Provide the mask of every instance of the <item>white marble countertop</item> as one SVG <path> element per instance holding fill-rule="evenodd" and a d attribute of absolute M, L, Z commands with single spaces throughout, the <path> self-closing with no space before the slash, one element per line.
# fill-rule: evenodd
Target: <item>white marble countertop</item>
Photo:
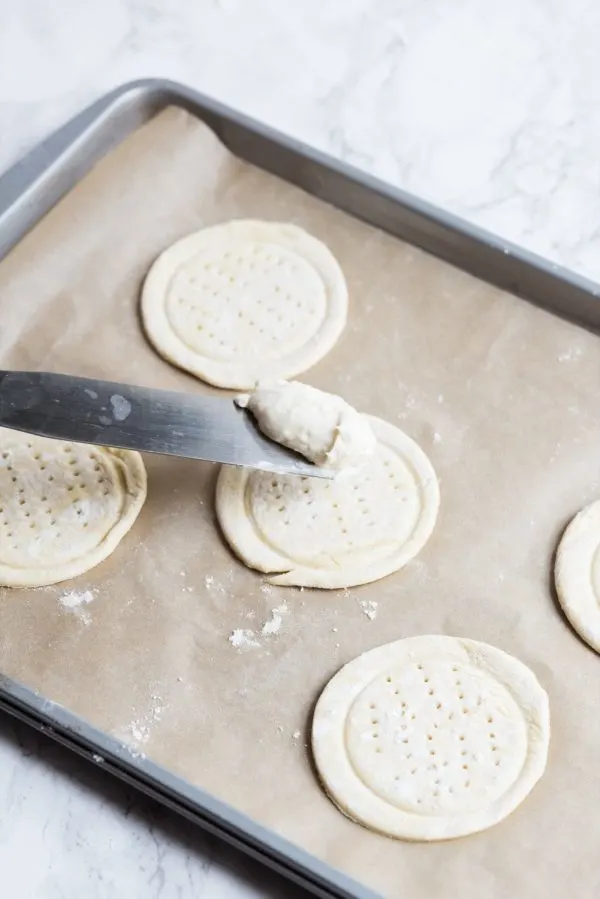
<path fill-rule="evenodd" d="M 600 7 L 596 0 L 508 0 L 492 5 L 473 0 L 306 0 L 287 4 L 277 0 L 61 0 L 0 0 L 0 170 L 99 94 L 129 79 L 154 75 L 183 81 L 249 114 L 451 210 L 541 254 L 600 281 L 600 161 L 600 85 L 598 58 Z M 0 721 L 0 865 L 12 899 L 73 897 L 147 899 L 244 899 L 251 896 L 294 897 L 300 893 L 146 800 L 36 734 L 3 717 Z"/>

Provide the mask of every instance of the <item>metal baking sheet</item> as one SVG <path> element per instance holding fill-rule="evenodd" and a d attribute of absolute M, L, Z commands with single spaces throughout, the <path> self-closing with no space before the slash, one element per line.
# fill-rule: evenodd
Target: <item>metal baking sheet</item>
<path fill-rule="evenodd" d="M 126 86 L 100 100 L 34 151 L 0 180 L 0 253 L 5 256 L 14 247 L 18 257 L 11 253 L 6 261 L 15 271 L 27 256 L 27 239 L 20 245 L 21 240 L 41 219 L 101 158 L 167 107 L 180 107 L 206 123 L 236 157 L 303 189 L 307 194 L 324 200 L 379 229 L 416 245 L 491 283 L 594 329 L 600 325 L 600 310 L 597 285 L 564 271 L 422 203 L 268 130 L 182 87 L 158 81 L 148 81 Z M 83 753 L 90 753 L 121 777 L 128 779 L 254 854 L 301 882 L 319 895 L 364 897 L 373 894 L 316 856 L 316 846 L 313 841 L 313 855 L 295 844 L 312 842 L 295 833 L 293 844 L 273 832 L 278 822 L 273 818 L 269 829 L 258 822 L 259 815 L 245 816 L 228 804 L 200 789 L 181 773 L 185 765 L 179 765 L 177 777 L 165 764 L 157 765 L 152 751 L 148 751 L 148 758 L 132 752 L 128 742 L 115 740 L 106 730 L 95 727 L 92 713 L 75 714 L 73 708 L 64 708 L 55 702 L 62 689 L 35 692 L 37 685 L 28 680 L 28 688 L 18 684 L 6 676 L 2 681 L 0 696 L 2 707 L 50 731 L 57 738 Z M 592 490 L 590 461 L 594 435 L 581 416 L 589 412 L 590 398 L 584 387 L 596 370 L 593 356 L 596 339 L 560 323 L 536 310 L 521 312 L 511 298 L 496 291 L 493 295 L 498 310 L 485 325 L 484 334 L 485 355 L 481 360 L 483 377 L 503 365 L 496 344 L 498 337 L 504 342 L 503 351 L 511 350 L 512 337 L 529 338 L 539 324 L 540 346 L 531 347 L 531 371 L 543 370 L 545 351 L 554 362 L 563 338 L 574 342 L 577 353 L 583 347 L 587 356 L 579 367 L 574 382 L 574 394 L 584 408 L 572 413 L 576 435 L 582 445 L 578 450 L 579 469 L 570 486 L 561 483 L 562 497 L 549 504 L 548 515 L 556 517 L 556 524 L 544 530 L 544 542 L 531 545 L 537 559 L 546 556 L 560 526 Z M 393 609 L 389 607 L 390 617 L 380 623 L 361 619 L 362 629 L 354 622 L 352 636 L 336 656 L 332 637 L 329 655 L 323 661 L 323 670 L 313 679 L 315 683 L 302 702 L 310 704 L 316 697 L 317 685 L 324 682 L 336 667 L 356 652 L 403 634 L 405 627 L 423 627 L 411 611 L 403 612 L 401 622 L 390 616 Z M 424 309 L 419 312 L 430 325 L 429 336 L 421 321 L 419 328 L 419 358 L 431 363 L 431 379 L 442 376 L 435 370 L 436 342 L 448 337 L 446 326 L 448 310 L 436 310 L 436 303 L 457 304 L 451 292 L 445 295 L 435 292 L 440 283 L 433 277 L 431 295 L 422 297 Z M 414 849 L 408 850 L 405 860 L 401 846 L 376 837 L 341 819 L 344 836 L 365 846 L 358 856 L 374 852 L 382 863 L 385 855 L 389 866 L 393 845 L 403 866 L 413 856 Z M 300 194 L 286 194 L 275 206 L 294 214 L 293 197 L 308 215 L 325 215 L 325 227 L 345 226 L 337 213 L 301 200 Z M 452 286 L 466 294 L 472 294 L 466 307 L 475 316 L 479 293 L 483 304 L 491 302 L 492 294 L 480 288 L 479 283 L 443 268 Z M 343 348 L 336 364 L 330 363 L 322 367 L 330 381 L 317 386 L 334 387 L 352 400 L 351 385 L 344 389 L 344 377 L 352 358 Z M 564 639 L 565 658 L 569 653 L 584 653 L 576 660 L 584 668 L 590 664 L 589 657 L 560 620 L 553 620 L 549 626 L 552 639 Z M 450 630 L 472 618 L 470 636 L 490 639 L 485 620 L 478 620 L 477 615 L 467 615 L 468 609 L 457 600 L 455 620 L 449 610 L 447 617 Z M 389 606 L 392 588 L 408 586 L 408 593 L 422 590 L 427 598 L 429 587 L 419 587 L 419 567 L 415 566 L 402 580 L 385 579 L 382 595 Z M 495 624 L 496 632 L 507 648 L 528 659 L 527 643 L 522 635 L 511 632 L 510 615 L 501 627 Z M 356 321 L 371 333 L 371 348 L 378 318 L 373 313 L 371 325 L 364 318 L 369 309 L 361 311 L 361 291 L 366 294 L 366 287 L 360 283 L 360 273 L 354 271 L 352 285 L 358 296 L 352 311 Z M 18 667 L 14 647 L 7 645 L 8 602 L 6 598 L 1 613 L 4 632 L 0 660 L 13 672 Z M 457 437 L 456 422 L 450 421 L 444 409 L 435 416 L 428 413 L 428 421 L 443 421 L 452 435 L 451 460 L 457 465 L 464 451 Z M 373 360 L 373 380 L 369 400 L 380 405 L 379 414 L 389 413 L 382 398 L 377 397 L 377 383 L 388 385 L 384 366 Z M 469 346 L 469 335 L 464 322 L 451 337 L 458 357 L 480 347 Z M 508 398 L 495 395 L 492 380 L 487 379 L 490 398 L 507 418 L 507 434 L 510 430 L 511 408 Z M 571 390 L 564 365 L 557 369 L 556 398 L 567 402 Z M 351 607 L 342 595 L 325 600 L 322 595 L 315 595 L 315 601 L 326 609 L 328 601 L 336 613 L 345 614 Z M 42 351 L 52 354 L 60 344 L 60 335 L 53 332 L 49 319 L 49 334 L 42 342 Z M 395 252 L 388 238 L 379 238 L 372 231 L 364 232 L 373 240 L 377 253 Z M 327 819 L 327 826 L 338 823 L 339 814 L 319 794 L 319 810 L 334 817 Z M 348 253 L 362 232 L 347 219 Z M 419 433 L 415 435 L 426 442 L 436 438 L 427 430 L 428 422 L 422 419 L 416 423 Z M 528 348 L 519 345 L 515 358 L 527 375 L 526 360 Z M 307 791 L 316 790 L 307 797 L 307 803 L 316 799 L 317 788 L 313 778 L 305 778 L 303 782 Z M 537 443 L 532 439 L 532 451 L 550 452 L 550 443 L 536 437 Z M 409 411 L 414 398 L 402 393 L 403 386 L 400 380 L 394 387 Z M 386 895 L 404 895 L 404 890 L 387 879 Z M 165 377 L 183 377 L 172 373 L 164 364 L 155 359 L 156 371 L 166 372 Z M 409 266 L 411 257 L 399 243 L 397 253 Z M 183 140 L 187 120 L 179 118 L 177 135 Z M 479 551 L 484 557 L 492 549 L 482 536 Z M 429 860 L 435 857 L 433 868 L 437 869 L 441 853 L 429 848 Z M 531 472 L 532 459 L 525 446 L 524 470 Z M 340 868 L 344 867 L 344 859 L 333 851 L 330 859 Z M 293 677 L 294 673 L 278 664 L 279 677 Z M 68 215 L 61 218 L 58 207 L 58 226 L 68 230 Z M 32 597 L 31 606 L 44 609 L 44 598 Z M 255 186 L 267 190 L 270 186 L 257 175 Z M 406 322 L 408 335 L 416 312 L 413 308 Z M 256 202 L 247 198 L 241 206 L 254 204 L 255 215 L 261 214 Z M 548 385 L 548 378 L 531 388 L 539 388 L 541 395 Z M 41 679 L 45 682 L 53 681 L 54 673 L 47 670 Z M 475 589 L 469 578 L 463 578 L 464 589 Z M 21 618 L 28 620 L 29 610 L 24 601 Z M 460 585 L 450 577 L 447 588 L 459 589 Z M 374 876 L 372 880 L 383 893 L 382 879 Z M 255 575 L 243 574 L 244 584 L 250 584 Z M 408 356 L 412 349 L 399 344 L 400 351 Z M 90 216 L 102 205 L 90 203 Z M 455 393 L 459 393 L 460 377 L 458 372 L 458 383 L 450 387 Z M 307 614 L 303 620 L 305 628 L 310 626 L 311 615 Z M 368 597 L 381 594 L 368 591 L 356 595 Z M 228 652 L 227 635 L 223 632 L 224 653 Z M 30 628 L 35 646 L 35 626 L 31 618 Z M 229 197 L 229 209 L 237 211 L 236 203 Z M 544 416 L 552 418 L 551 409 L 544 407 Z M 544 660 L 535 657 L 538 668 L 545 665 Z M 163 243 L 169 243 L 167 222 Z M 338 239 L 340 253 L 344 251 L 344 240 Z M 479 421 L 483 431 L 479 439 L 485 436 L 485 421 Z M 388 305 L 393 285 L 387 283 L 388 299 Z M 432 609 L 431 622 L 440 627 Z M 445 387 L 440 379 L 438 400 Z M 445 855 L 449 872 L 454 863 Z M 425 861 L 419 860 L 412 865 L 418 869 Z M 26 330 L 22 337 L 26 346 L 28 334 Z M 411 415 L 402 412 L 409 425 Z M 289 602 L 305 602 L 296 596 Z M 470 423 L 466 419 L 459 425 L 464 428 Z M 268 672 L 269 664 L 267 659 L 263 671 Z M 433 270 L 434 263 L 427 263 L 428 269 Z M 361 614 L 353 603 L 354 614 Z M 451 539 L 446 551 L 453 549 Z M 123 344 L 115 352 L 125 351 Z M 105 227 L 111 227 L 108 216 Z M 390 278 L 395 273 L 390 265 Z M 254 740 L 255 732 L 247 736 Z M 546 570 L 542 579 L 548 580 Z M 501 406 L 505 399 L 508 407 Z M 551 675 L 545 670 L 547 680 Z M 131 291 L 126 295 L 132 300 Z"/>
<path fill-rule="evenodd" d="M 437 207 L 282 134 L 186 86 L 162 79 L 143 79 L 123 85 L 98 100 L 39 145 L 0 178 L 0 260 L 32 226 L 105 155 L 135 129 L 170 104 L 179 105 L 204 121 L 236 156 L 299 187 L 309 193 L 488 282 L 590 328 L 600 330 L 600 285 L 496 236 Z"/>

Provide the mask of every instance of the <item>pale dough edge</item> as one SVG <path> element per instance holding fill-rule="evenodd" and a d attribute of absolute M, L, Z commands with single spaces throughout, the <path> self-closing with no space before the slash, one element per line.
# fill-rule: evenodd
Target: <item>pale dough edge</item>
<path fill-rule="evenodd" d="M 591 577 L 592 568 L 596 552 L 600 550 L 600 500 L 581 509 L 568 524 L 560 540 L 557 550 L 554 569 L 555 583 L 559 603 L 565 615 L 575 631 L 592 649 L 600 654 L 600 603 L 594 592 Z"/>
<path fill-rule="evenodd" d="M 416 531 L 408 542 L 396 552 L 370 564 L 348 567 L 335 571 L 298 566 L 286 556 L 269 547 L 256 533 L 245 507 L 245 491 L 251 471 L 238 467 L 222 466 L 218 476 L 216 492 L 216 512 L 218 523 L 228 544 L 237 557 L 247 566 L 268 575 L 267 580 L 274 585 L 306 587 L 322 589 L 341 589 L 366 584 L 383 578 L 399 570 L 421 551 L 433 532 L 439 511 L 440 495 L 436 474 L 428 457 L 418 444 L 398 428 L 377 417 L 366 415 L 377 437 L 392 446 L 396 445 L 414 466 L 423 490 L 424 508 Z"/>
<path fill-rule="evenodd" d="M 141 455 L 136 452 L 95 446 L 96 451 L 109 453 L 115 463 L 123 481 L 122 485 L 124 502 L 122 513 L 118 520 L 101 542 L 90 552 L 65 564 L 50 568 L 30 570 L 15 568 L 0 564 L 0 586 L 11 587 L 32 587 L 49 586 L 78 576 L 87 572 L 108 558 L 114 551 L 135 522 L 144 504 L 147 494 L 147 478 L 146 471 Z"/>
<path fill-rule="evenodd" d="M 476 641 L 444 636 L 425 635 L 403 639 L 367 652 L 346 664 L 328 683 L 321 694 L 314 710 L 311 741 L 314 761 L 322 787 L 335 806 L 354 822 L 388 837 L 410 841 L 436 841 L 452 839 L 482 831 L 503 820 L 521 804 L 541 777 L 546 767 L 550 734 L 550 721 L 548 696 L 531 670 L 518 659 L 490 645 Z M 520 777 L 504 795 L 487 809 L 459 816 L 423 817 L 394 808 L 368 789 L 356 775 L 347 756 L 344 739 L 346 712 L 362 689 L 388 665 L 396 665 L 412 658 L 422 659 L 425 654 L 455 658 L 460 661 L 479 665 L 498 678 L 511 692 L 521 707 L 528 726 L 528 754 Z"/>
<path fill-rule="evenodd" d="M 143 329 L 149 342 L 164 359 L 181 369 L 214 386 L 232 389 L 253 390 L 258 380 L 292 379 L 318 363 L 336 344 L 346 325 L 348 304 L 348 292 L 344 276 L 338 262 L 325 244 L 298 226 L 274 222 L 247 220 L 235 220 L 219 225 L 209 226 L 185 237 L 163 251 L 151 266 L 143 285 L 140 306 Z M 281 359 L 262 365 L 249 365 L 211 360 L 197 354 L 183 344 L 172 329 L 165 311 L 166 292 L 174 270 L 198 248 L 220 240 L 229 232 L 235 237 L 255 237 L 261 235 L 298 251 L 298 244 L 314 262 L 329 288 L 326 315 L 317 333 L 304 346 Z"/>

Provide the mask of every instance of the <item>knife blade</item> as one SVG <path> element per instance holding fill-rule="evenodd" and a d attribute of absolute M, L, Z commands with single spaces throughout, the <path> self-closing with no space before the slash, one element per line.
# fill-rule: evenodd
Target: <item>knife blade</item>
<path fill-rule="evenodd" d="M 52 438 L 230 464 L 280 473 L 331 478 L 333 471 L 313 464 L 294 452 L 270 440 L 259 431 L 251 415 L 236 406 L 232 399 L 162 390 L 54 373 L 18 371 L 0 371 L 0 426 Z"/>

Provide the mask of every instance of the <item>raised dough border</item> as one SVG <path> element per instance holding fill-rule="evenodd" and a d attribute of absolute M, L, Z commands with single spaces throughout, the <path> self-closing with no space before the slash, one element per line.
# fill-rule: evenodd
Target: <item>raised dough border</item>
<path fill-rule="evenodd" d="M 147 475 L 141 455 L 136 452 L 95 446 L 95 451 L 108 453 L 116 466 L 123 490 L 123 506 L 120 517 L 97 546 L 91 551 L 64 564 L 53 567 L 34 569 L 17 568 L 0 564 L 0 585 L 10 587 L 35 587 L 52 585 L 80 575 L 90 570 L 110 556 L 135 522 L 144 504 L 147 493 Z"/>
<path fill-rule="evenodd" d="M 250 567 L 267 574 L 270 582 L 277 585 L 335 589 L 356 586 L 378 580 L 400 569 L 422 549 L 433 531 L 437 517 L 440 499 L 438 482 L 432 464 L 422 449 L 402 431 L 384 420 L 371 416 L 366 416 L 379 440 L 395 449 L 412 465 L 422 490 L 422 513 L 411 538 L 396 551 L 382 555 L 378 553 L 375 559 L 334 570 L 299 565 L 267 545 L 256 531 L 246 508 L 246 491 L 251 472 L 244 468 L 223 466 L 219 474 L 216 491 L 216 513 L 222 531 L 228 543 L 239 558 Z"/>
<path fill-rule="evenodd" d="M 150 269 L 144 283 L 141 300 L 141 315 L 145 332 L 150 342 L 166 360 L 212 385 L 225 388 L 252 390 L 258 380 L 290 379 L 312 367 L 332 349 L 345 327 L 348 307 L 348 291 L 343 273 L 337 261 L 325 244 L 302 229 L 294 225 L 254 220 L 236 220 L 206 228 L 182 238 L 164 251 L 156 260 Z M 263 365 L 219 361 L 208 359 L 196 353 L 184 344 L 174 332 L 166 314 L 166 300 L 169 284 L 177 268 L 204 247 L 225 243 L 232 238 L 239 240 L 261 240 L 279 244 L 297 253 L 312 263 L 325 281 L 327 297 L 326 313 L 319 329 L 308 342 L 288 355 Z"/>
<path fill-rule="evenodd" d="M 592 576 L 596 555 L 600 550 L 600 500 L 583 508 L 571 521 L 565 530 L 558 546 L 555 563 L 555 584 L 560 605 L 574 629 L 591 648 L 600 654 L 600 600 L 594 591 Z"/>
<path fill-rule="evenodd" d="M 533 673 L 526 665 L 503 651 L 482 642 L 446 636 L 426 635 L 407 638 L 371 650 L 349 662 L 326 685 L 315 707 L 312 729 L 312 750 L 319 776 L 327 793 L 341 811 L 356 822 L 387 836 L 412 841 L 435 841 L 455 838 L 484 830 L 504 819 L 520 805 L 543 774 L 546 766 L 550 732 L 549 699 Z M 388 668 L 423 659 L 448 659 L 477 666 L 501 682 L 509 691 L 522 710 L 528 731 L 528 751 L 520 776 L 506 793 L 486 809 L 458 816 L 422 816 L 396 808 L 368 789 L 358 777 L 348 758 L 345 743 L 345 725 L 347 714 L 355 699 L 372 680 Z"/>

